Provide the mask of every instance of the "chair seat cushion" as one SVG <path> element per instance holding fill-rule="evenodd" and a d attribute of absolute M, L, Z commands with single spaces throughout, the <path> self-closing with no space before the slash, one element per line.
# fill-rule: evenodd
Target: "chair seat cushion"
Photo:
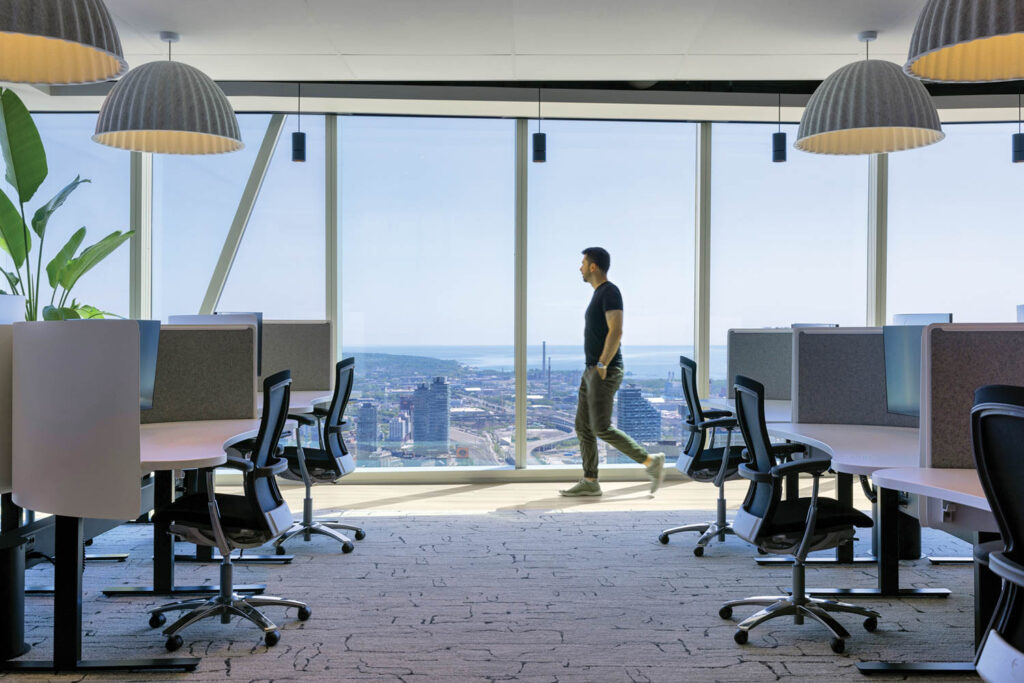
<path fill-rule="evenodd" d="M 683 470 L 683 473 L 698 481 L 709 481 L 717 476 L 721 465 L 721 461 L 726 449 L 722 447 L 704 449 L 696 460 L 688 463 L 688 471 Z M 732 445 L 729 449 L 729 461 L 727 467 L 727 475 L 732 478 L 739 466 L 744 460 L 743 455 L 744 445 Z"/>
<path fill-rule="evenodd" d="M 212 527 L 209 513 L 207 493 L 197 493 L 181 497 L 154 515 L 154 523 L 161 524 L 172 522 L 199 528 L 208 529 Z M 255 518 L 252 506 L 245 496 L 216 493 L 216 498 L 220 514 L 221 524 L 224 529 L 248 529 L 259 530 L 262 526 L 261 520 Z"/>
<path fill-rule="evenodd" d="M 341 475 L 340 468 L 335 458 L 327 451 L 309 447 L 303 447 L 302 451 L 305 459 L 307 469 L 312 479 L 323 482 L 336 481 Z M 298 450 L 295 446 L 286 446 L 282 455 L 288 464 L 288 472 L 283 475 L 290 479 L 301 480 L 301 471 Z"/>
<path fill-rule="evenodd" d="M 850 526 L 864 528 L 869 528 L 874 525 L 872 519 L 863 513 L 832 498 L 818 497 L 818 512 L 815 528 L 815 532 L 824 532 Z M 806 527 L 807 514 L 811 501 L 811 497 L 803 497 L 792 501 L 784 500 L 779 502 L 771 519 L 768 523 L 768 528 L 762 531 L 760 535 L 771 535 L 787 533 L 803 533 Z"/>

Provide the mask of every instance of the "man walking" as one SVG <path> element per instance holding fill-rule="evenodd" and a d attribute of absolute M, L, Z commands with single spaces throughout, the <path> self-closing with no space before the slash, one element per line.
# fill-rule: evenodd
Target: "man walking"
<path fill-rule="evenodd" d="M 583 257 L 580 271 L 584 281 L 593 286 L 593 296 L 585 314 L 585 348 L 586 366 L 581 380 L 575 426 L 580 445 L 584 474 L 583 478 L 571 488 L 559 491 L 564 496 L 600 496 L 602 492 L 598 480 L 597 438 L 601 439 L 638 463 L 643 464 L 651 481 L 650 490 L 652 494 L 660 487 L 664 476 L 664 454 L 649 454 L 631 437 L 611 425 L 614 396 L 623 379 L 623 365 L 620 344 L 623 327 L 623 304 L 620 290 L 606 278 L 610 263 L 610 254 L 602 247 L 590 247 L 582 251 Z"/>

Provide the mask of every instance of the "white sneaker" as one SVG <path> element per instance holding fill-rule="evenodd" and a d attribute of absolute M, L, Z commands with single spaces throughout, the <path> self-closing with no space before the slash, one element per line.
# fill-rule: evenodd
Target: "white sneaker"
<path fill-rule="evenodd" d="M 651 462 L 646 466 L 647 474 L 651 480 L 650 493 L 653 495 L 662 484 L 664 477 L 665 453 L 650 454 Z"/>

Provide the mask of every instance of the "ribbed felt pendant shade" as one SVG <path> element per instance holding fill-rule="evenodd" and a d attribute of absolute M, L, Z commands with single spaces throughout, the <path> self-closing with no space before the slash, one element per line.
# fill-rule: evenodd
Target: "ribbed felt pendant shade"
<path fill-rule="evenodd" d="M 924 80 L 943 82 L 986 82 L 1024 79 L 1024 3 L 1017 0 L 929 0 L 920 14 L 911 40 L 908 60 L 904 67 L 906 73 Z"/>
<path fill-rule="evenodd" d="M 39 84 L 81 84 L 111 80 L 128 70 L 117 31 L 103 0 L 4 0 L 0 5 L 0 81 Z"/>
<path fill-rule="evenodd" d="M 93 140 L 105 145 L 135 151 L 175 154 L 214 154 L 236 151 L 243 147 L 236 117 L 224 93 L 212 79 L 194 67 L 178 62 L 160 61 L 145 64 L 132 70 L 117 83 L 108 95 L 100 111 Z"/>
<path fill-rule="evenodd" d="M 840 68 L 824 80 L 811 97 L 801 119 L 795 147 L 807 152 L 842 155 L 887 153 L 919 147 L 937 142 L 944 137 L 937 112 L 928 93 L 920 82 L 905 75 L 897 64 L 880 60 L 863 60 Z"/>

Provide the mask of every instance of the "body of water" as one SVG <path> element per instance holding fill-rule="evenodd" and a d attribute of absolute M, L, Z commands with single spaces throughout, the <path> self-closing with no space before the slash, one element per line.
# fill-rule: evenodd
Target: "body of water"
<path fill-rule="evenodd" d="M 512 371 L 514 367 L 513 346 L 403 346 L 345 347 L 345 353 L 383 353 L 401 355 L 422 356 L 445 360 L 453 360 L 473 368 L 492 370 Z M 626 372 L 637 379 L 666 379 L 670 372 L 674 378 L 679 378 L 679 355 L 692 357 L 694 348 L 687 346 L 623 346 L 623 355 Z M 584 354 L 581 346 L 563 345 L 547 345 L 547 352 L 553 371 L 579 371 L 584 367 Z M 726 374 L 726 346 L 711 346 L 710 374 L 711 378 L 724 378 Z M 531 345 L 526 348 L 528 369 L 540 369 L 542 362 L 542 346 Z"/>

